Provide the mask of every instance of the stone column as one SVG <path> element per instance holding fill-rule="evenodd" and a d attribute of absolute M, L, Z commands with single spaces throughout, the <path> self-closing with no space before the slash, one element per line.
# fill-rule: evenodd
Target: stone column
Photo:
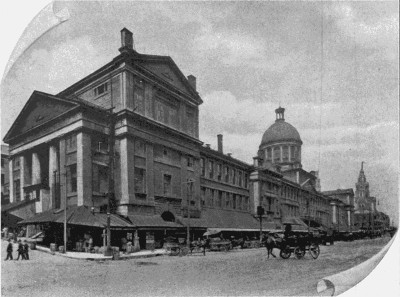
<path fill-rule="evenodd" d="M 271 162 L 274 163 L 275 163 L 274 154 L 275 156 L 274 150 L 275 152 L 274 147 L 271 147 Z"/>
<path fill-rule="evenodd" d="M 288 158 L 289 162 L 293 161 L 292 160 L 291 155 L 292 146 L 290 145 L 288 145 L 288 155 L 289 153 Z"/>
<path fill-rule="evenodd" d="M 146 185 L 147 201 L 152 202 L 154 202 L 154 151 L 153 144 L 146 144 Z"/>
<path fill-rule="evenodd" d="M 9 160 L 9 195 L 10 203 L 13 203 L 15 199 L 14 196 L 14 182 L 13 165 L 13 160 L 11 157 Z"/>
<path fill-rule="evenodd" d="M 351 231 L 351 211 L 349 208 L 347 211 L 348 226 L 349 231 Z"/>
<path fill-rule="evenodd" d="M 280 162 L 283 162 L 283 146 L 280 146 Z"/>
<path fill-rule="evenodd" d="M 86 133 L 81 132 L 76 135 L 77 139 L 77 206 L 86 205 L 92 206 L 92 170 L 91 147 L 91 139 L 90 135 Z"/>
<path fill-rule="evenodd" d="M 337 223 L 337 207 L 336 203 L 332 202 L 330 204 L 332 207 L 332 223 L 335 224 Z"/>
<path fill-rule="evenodd" d="M 134 192 L 134 142 L 132 139 L 124 138 L 120 140 L 120 166 L 121 170 L 120 175 L 121 182 L 120 183 L 121 187 L 121 191 L 120 204 L 129 204 L 134 198 L 135 193 Z M 118 210 L 121 215 L 127 215 L 128 211 L 127 207 L 119 207 Z"/>
<path fill-rule="evenodd" d="M 253 207 L 254 211 L 254 214 L 257 214 L 257 207 L 259 206 L 260 202 L 260 181 L 257 180 L 253 182 L 253 191 L 254 203 Z"/>
<path fill-rule="evenodd" d="M 32 155 L 32 185 L 35 185 L 41 183 L 41 168 L 38 154 L 34 152 Z"/>
<path fill-rule="evenodd" d="M 55 171 L 57 176 L 59 175 L 57 148 L 54 144 L 49 147 L 49 178 L 50 196 L 49 207 L 50 209 L 55 208 L 56 195 L 58 194 L 56 190 L 57 189 L 56 184 L 57 179 L 54 176 Z"/>
<path fill-rule="evenodd" d="M 18 157 L 20 158 L 20 199 L 21 197 L 20 201 L 25 200 L 25 195 L 24 191 L 25 183 L 25 157 L 23 156 Z"/>

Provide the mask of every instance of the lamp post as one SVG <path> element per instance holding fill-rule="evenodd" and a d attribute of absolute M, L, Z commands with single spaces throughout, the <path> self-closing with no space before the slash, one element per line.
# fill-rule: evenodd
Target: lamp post
<path fill-rule="evenodd" d="M 262 239 L 263 235 L 262 230 L 262 216 L 263 216 L 265 212 L 264 208 L 260 205 L 257 208 L 257 215 L 259 216 L 260 224 L 260 244 L 262 244 Z M 261 202 L 260 203 L 261 205 Z"/>
<path fill-rule="evenodd" d="M 187 180 L 189 181 L 182 183 L 188 185 L 187 202 L 187 238 L 186 243 L 188 248 L 190 249 L 190 200 L 192 199 L 188 199 L 192 197 L 193 187 L 194 180 L 192 179 Z"/>

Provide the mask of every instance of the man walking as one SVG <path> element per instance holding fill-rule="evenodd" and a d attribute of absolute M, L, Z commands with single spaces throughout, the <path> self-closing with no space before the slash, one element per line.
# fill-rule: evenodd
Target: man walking
<path fill-rule="evenodd" d="M 25 260 L 29 260 L 29 246 L 26 240 L 24 242 L 23 249 L 23 253 L 24 251 L 23 255 L 25 258 Z"/>
<path fill-rule="evenodd" d="M 18 256 L 16 260 L 18 261 L 21 255 L 21 260 L 24 260 L 25 259 L 24 252 L 24 248 L 22 243 L 21 240 L 18 240 L 18 246 L 17 253 L 18 251 Z"/>
<path fill-rule="evenodd" d="M 7 256 L 5 260 L 13 260 L 12 251 L 13 253 L 13 245 L 11 239 L 8 239 L 7 252 Z"/>

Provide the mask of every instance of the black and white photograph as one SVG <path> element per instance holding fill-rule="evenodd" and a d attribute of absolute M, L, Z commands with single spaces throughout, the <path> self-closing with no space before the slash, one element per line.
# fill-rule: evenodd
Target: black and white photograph
<path fill-rule="evenodd" d="M 399 1 L 393 1 L 12 1 L 0 2 L 1 226 L 1 296 L 308 296 L 398 296 L 400 292 L 399 189 Z"/>

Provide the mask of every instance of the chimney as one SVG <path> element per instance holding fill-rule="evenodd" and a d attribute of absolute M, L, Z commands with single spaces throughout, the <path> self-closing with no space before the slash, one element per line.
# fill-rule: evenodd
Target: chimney
<path fill-rule="evenodd" d="M 232 153 L 227 153 L 228 158 L 229 157 L 232 157 Z"/>
<path fill-rule="evenodd" d="M 189 83 L 194 90 L 196 90 L 196 77 L 192 75 L 189 75 L 187 78 Z"/>
<path fill-rule="evenodd" d="M 207 149 L 208 147 L 210 150 L 210 144 L 207 144 L 205 145 Z"/>
<path fill-rule="evenodd" d="M 124 27 L 121 31 L 121 47 L 119 50 L 121 53 L 134 51 L 133 50 L 133 33 Z"/>
<path fill-rule="evenodd" d="M 223 153 L 223 136 L 222 134 L 218 134 L 217 136 L 218 140 L 218 152 Z"/>

